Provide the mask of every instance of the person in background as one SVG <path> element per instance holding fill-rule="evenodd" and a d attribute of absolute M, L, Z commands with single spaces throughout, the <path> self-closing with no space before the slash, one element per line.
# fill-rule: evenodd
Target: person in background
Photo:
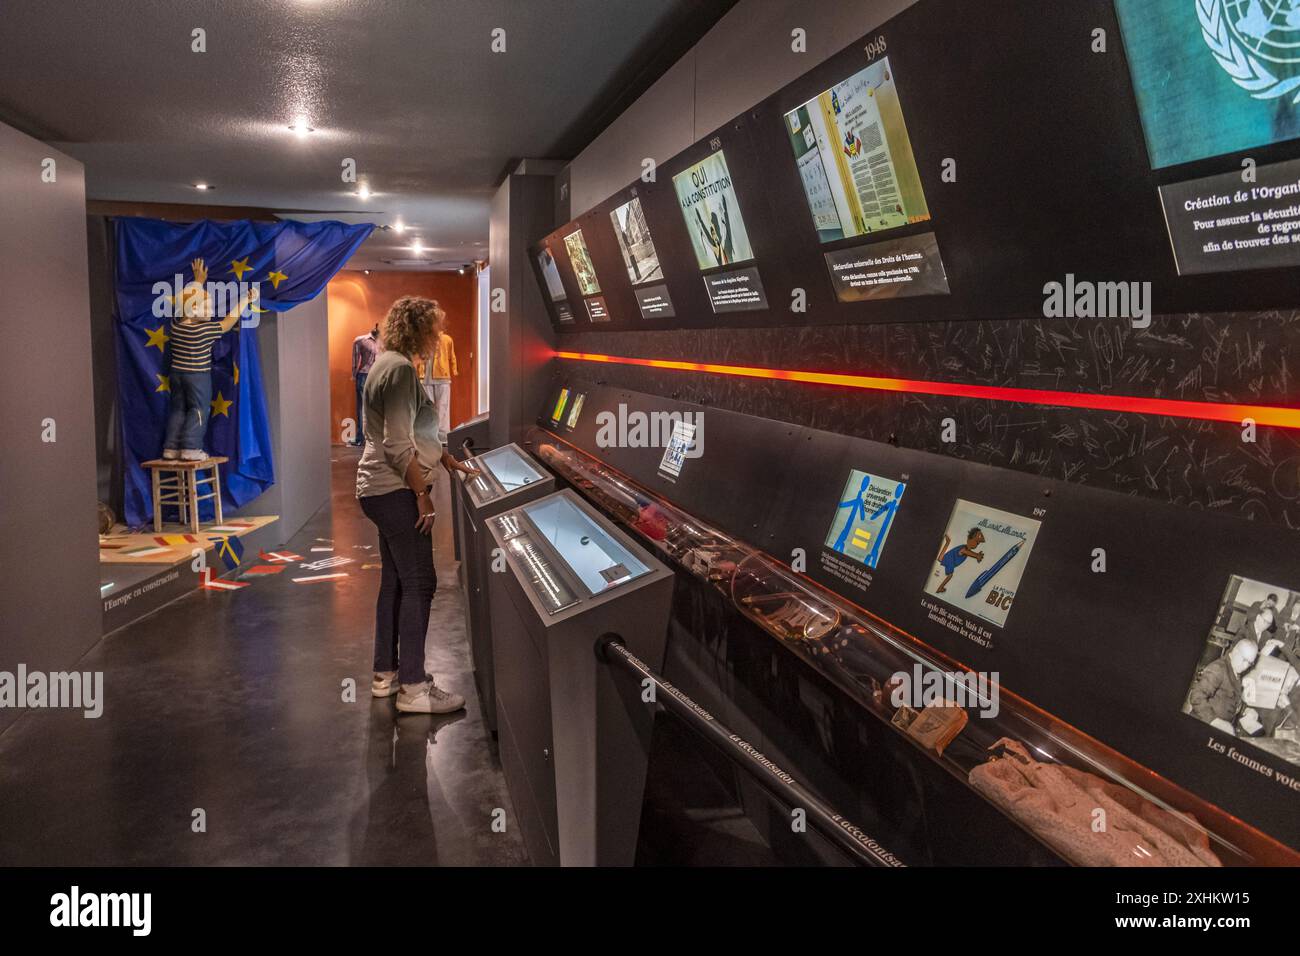
<path fill-rule="evenodd" d="M 1228 653 L 1204 667 L 1189 691 L 1186 708 L 1190 714 L 1226 733 L 1236 735 L 1236 721 L 1243 704 L 1242 677 L 1253 665 L 1259 654 L 1259 645 L 1250 636 L 1244 636 L 1233 644 Z"/>
<path fill-rule="evenodd" d="M 376 612 L 373 696 L 382 698 L 397 694 L 396 710 L 409 713 L 448 713 L 464 707 L 464 697 L 444 690 L 424 670 L 426 633 L 437 583 L 430 537 L 436 516 L 430 494 L 436 465 L 476 477 L 477 471 L 460 463 L 441 447 L 435 408 L 420 383 L 413 361 L 435 348 L 442 320 L 437 304 L 428 299 L 407 296 L 393 303 L 383 326 L 383 350 L 370 366 L 363 394 L 363 415 L 367 425 L 364 450 L 358 463 L 356 492 L 362 511 L 378 528 L 381 563 L 381 577 Z"/>
<path fill-rule="evenodd" d="M 451 379 L 458 374 L 453 340 L 446 332 L 446 314 L 439 306 L 440 323 L 438 340 L 432 351 L 423 357 L 423 384 L 437 411 L 439 424 L 439 439 L 445 444 L 450 428 L 450 399 Z"/>
<path fill-rule="evenodd" d="M 211 379 L 213 346 L 222 335 L 232 330 L 247 307 L 258 300 L 259 284 L 253 283 L 225 318 L 215 321 L 213 302 L 205 288 L 208 272 L 202 258 L 191 263 L 195 281 L 186 286 L 177 305 L 178 315 L 172 318 L 170 325 L 170 365 L 168 377 L 170 400 L 163 447 L 163 459 L 199 461 L 206 459 L 205 435 L 211 409 L 212 386 Z"/>
<path fill-rule="evenodd" d="M 379 337 L 379 324 L 376 322 L 370 332 L 362 334 L 354 339 L 352 350 L 352 372 L 355 384 L 356 400 L 356 417 L 357 437 L 353 443 L 358 446 L 364 445 L 365 440 L 363 414 L 363 393 L 368 374 L 382 346 Z"/>

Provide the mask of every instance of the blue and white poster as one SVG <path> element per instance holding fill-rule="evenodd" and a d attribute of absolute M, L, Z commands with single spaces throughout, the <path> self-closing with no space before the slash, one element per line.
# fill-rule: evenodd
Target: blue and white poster
<path fill-rule="evenodd" d="M 893 524 L 906 487 L 905 483 L 877 476 L 858 470 L 851 470 L 837 505 L 834 517 L 825 541 L 825 546 L 870 568 L 877 568 L 889 531 Z"/>

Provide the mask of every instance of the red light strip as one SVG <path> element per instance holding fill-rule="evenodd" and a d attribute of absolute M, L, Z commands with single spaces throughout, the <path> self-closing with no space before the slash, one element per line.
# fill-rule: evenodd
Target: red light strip
<path fill-rule="evenodd" d="M 570 360 L 627 365 L 745 377 L 829 385 L 849 388 L 959 397 L 1162 416 L 1240 424 L 1248 418 L 1261 425 L 1300 430 L 1300 409 L 1290 407 L 1190 401 L 1078 392 L 979 385 L 807 371 L 640 358 L 556 350 L 554 357 Z"/>

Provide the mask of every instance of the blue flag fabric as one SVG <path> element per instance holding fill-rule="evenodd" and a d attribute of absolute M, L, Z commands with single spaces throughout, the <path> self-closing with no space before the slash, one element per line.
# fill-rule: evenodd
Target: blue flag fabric
<path fill-rule="evenodd" d="M 210 283 L 259 283 L 260 300 L 254 308 L 279 312 L 316 297 L 374 228 L 372 224 L 350 225 L 333 221 L 260 223 L 247 221 L 180 224 L 141 218 L 115 220 L 116 250 L 115 285 L 121 443 L 123 458 L 125 520 L 131 527 L 153 520 L 150 478 L 140 463 L 161 456 L 169 403 L 170 318 L 166 312 L 178 285 L 194 281 L 191 260 L 204 258 Z M 261 315 L 255 312 L 218 340 L 213 348 L 212 403 L 206 446 L 209 453 L 231 459 L 221 468 L 223 504 L 233 508 L 249 502 L 276 481 L 255 324 Z M 212 502 L 204 502 L 200 512 L 205 521 L 213 517 Z M 235 294 L 227 307 L 218 309 L 218 319 L 239 302 Z"/>

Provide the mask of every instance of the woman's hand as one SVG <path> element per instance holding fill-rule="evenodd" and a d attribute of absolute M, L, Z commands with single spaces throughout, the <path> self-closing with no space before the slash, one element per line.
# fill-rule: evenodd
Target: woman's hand
<path fill-rule="evenodd" d="M 426 535 L 430 535 L 436 518 L 436 513 L 428 491 L 417 495 L 417 504 L 418 518 L 415 526 L 420 533 Z"/>
<path fill-rule="evenodd" d="M 203 258 L 196 258 L 191 264 L 195 281 L 200 285 L 205 285 L 208 273 Z"/>
<path fill-rule="evenodd" d="M 479 470 L 458 461 L 451 453 L 444 450 L 441 460 L 442 465 L 449 473 L 457 471 L 469 477 L 478 477 L 480 474 Z"/>

